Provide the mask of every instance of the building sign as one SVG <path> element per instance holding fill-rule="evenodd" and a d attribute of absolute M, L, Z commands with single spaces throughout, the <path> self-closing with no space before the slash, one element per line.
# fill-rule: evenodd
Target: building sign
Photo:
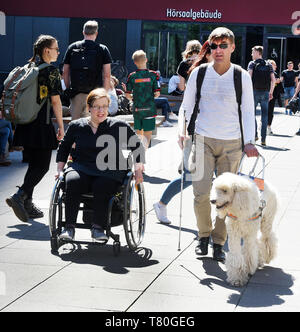
<path fill-rule="evenodd" d="M 51 7 L 45 2 L 38 0 L 27 0 L 16 3 L 15 1 L 1 1 L 0 10 L 8 16 L 66 17 L 77 17 L 95 19 L 117 19 L 169 21 L 188 21 L 193 22 L 200 21 L 220 23 L 247 24 L 260 24 L 291 25 L 295 23 L 295 18 L 292 18 L 292 13 L 299 12 L 300 10 L 299 0 L 287 0 L 282 6 L 278 7 L 273 0 L 253 0 L 250 2 L 238 0 L 216 0 L 212 1 L 196 0 L 186 0 L 182 2 L 171 0 L 152 0 L 146 4 L 140 0 L 132 0 L 120 1 L 114 6 L 108 1 L 93 0 L 77 2 L 75 6 L 74 0 L 51 0 Z"/>
<path fill-rule="evenodd" d="M 188 19 L 196 20 L 199 19 L 215 20 L 219 19 L 219 21 L 222 17 L 222 13 L 217 10 L 213 11 L 211 11 L 207 9 L 202 9 L 198 10 L 190 9 L 189 11 L 185 11 L 174 9 L 167 8 L 166 13 L 166 17 L 169 18 L 181 18 L 185 20 Z"/>

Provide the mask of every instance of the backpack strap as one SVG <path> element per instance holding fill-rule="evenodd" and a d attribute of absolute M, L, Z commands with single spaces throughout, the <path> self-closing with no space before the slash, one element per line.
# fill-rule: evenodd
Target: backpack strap
<path fill-rule="evenodd" d="M 47 103 L 47 107 L 46 124 L 50 124 L 50 116 L 51 104 L 49 96 L 48 95 L 46 101 L 44 101 L 42 105 L 44 105 L 44 103 Z M 52 65 L 47 63 L 43 63 L 37 66 L 39 70 L 39 71 L 44 69 Z"/>
<path fill-rule="evenodd" d="M 197 88 L 196 93 L 196 100 L 193 112 L 187 129 L 189 135 L 194 136 L 195 127 L 195 123 L 199 112 L 200 112 L 199 107 L 199 105 L 201 97 L 201 89 L 204 78 L 208 65 L 208 63 L 200 65 L 197 76 L 196 84 Z"/>
<path fill-rule="evenodd" d="M 241 110 L 242 90 L 242 70 L 240 66 L 236 65 L 234 65 L 234 84 L 236 95 L 236 99 L 238 106 L 238 113 L 240 126 L 241 136 L 242 146 L 242 150 L 244 150 L 244 137 L 243 132 L 242 117 Z"/>

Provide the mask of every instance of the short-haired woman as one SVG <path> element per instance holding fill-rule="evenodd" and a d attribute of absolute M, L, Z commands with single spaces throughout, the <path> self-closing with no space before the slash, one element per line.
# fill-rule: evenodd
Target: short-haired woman
<path fill-rule="evenodd" d="M 108 117 L 108 111 L 110 103 L 110 98 L 106 90 L 101 87 L 90 92 L 87 98 L 87 108 L 90 113 L 90 117 L 82 118 L 71 122 L 59 147 L 56 160 L 57 162 L 57 178 L 63 170 L 73 144 L 75 143 L 75 148 L 72 152 L 72 157 L 73 161 L 65 171 L 66 189 L 65 211 L 66 221 L 66 226 L 60 237 L 61 239 L 70 240 L 74 239 L 75 231 L 74 226 L 76 222 L 80 203 L 81 194 L 89 192 L 93 192 L 94 198 L 93 210 L 94 210 L 91 232 L 91 236 L 94 240 L 99 241 L 108 239 L 104 232 L 107 223 L 108 211 L 108 204 L 110 199 L 116 192 L 127 173 L 128 169 L 127 161 L 124 157 L 121 150 L 127 148 L 133 152 L 133 158 L 135 162 L 135 179 L 137 184 L 143 182 L 143 173 L 144 149 L 138 137 L 128 124 Z"/>

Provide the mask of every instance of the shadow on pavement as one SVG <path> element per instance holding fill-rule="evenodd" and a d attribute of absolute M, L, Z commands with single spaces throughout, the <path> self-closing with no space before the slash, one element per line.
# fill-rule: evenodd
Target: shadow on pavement
<path fill-rule="evenodd" d="M 256 272 L 245 286 L 241 287 L 234 287 L 226 282 L 227 277 L 225 268 L 221 270 L 220 264 L 208 257 L 197 258 L 202 262 L 206 275 L 211 276 L 206 278 L 201 279 L 196 276 L 200 281 L 201 284 L 206 286 L 213 290 L 215 285 L 221 286 L 235 291 L 236 292 L 230 295 L 227 302 L 240 307 L 253 308 L 270 307 L 276 305 L 280 305 L 285 302 L 282 296 L 294 295 L 290 288 L 293 286 L 293 277 L 291 274 L 285 273 L 282 269 L 268 266 L 258 270 Z M 239 294 L 236 293 L 237 290 Z"/>
<path fill-rule="evenodd" d="M 102 266 L 105 271 L 117 274 L 125 274 L 129 272 L 129 268 L 142 268 L 160 263 L 158 262 L 160 261 L 151 259 L 152 255 L 152 250 L 147 248 L 141 247 L 134 251 L 131 251 L 127 246 L 122 246 L 120 254 L 118 256 L 114 256 L 113 251 L 113 245 L 107 245 L 103 246 L 94 244 L 84 245 L 74 243 L 68 244 L 60 248 L 59 257 L 64 261 L 72 262 L 78 264 L 86 264 L 98 266 Z"/>

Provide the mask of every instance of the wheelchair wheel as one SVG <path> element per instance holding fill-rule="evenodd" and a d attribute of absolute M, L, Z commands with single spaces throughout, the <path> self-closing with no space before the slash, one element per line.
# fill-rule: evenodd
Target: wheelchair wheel
<path fill-rule="evenodd" d="M 59 237 L 58 237 L 61 232 L 61 226 L 60 224 L 62 220 L 62 215 L 63 211 L 62 207 L 63 191 L 62 189 L 64 184 L 62 180 L 58 179 L 52 193 L 50 202 L 49 215 L 49 224 L 50 236 L 51 252 L 55 254 L 56 253 L 58 252 L 58 249 L 60 245 Z"/>
<path fill-rule="evenodd" d="M 145 199 L 144 188 L 143 183 L 135 186 L 135 182 L 132 175 L 127 184 L 126 188 L 125 197 L 124 220 L 124 229 L 127 243 L 130 249 L 135 250 L 140 244 L 142 242 L 145 230 L 146 220 L 146 214 Z"/>

